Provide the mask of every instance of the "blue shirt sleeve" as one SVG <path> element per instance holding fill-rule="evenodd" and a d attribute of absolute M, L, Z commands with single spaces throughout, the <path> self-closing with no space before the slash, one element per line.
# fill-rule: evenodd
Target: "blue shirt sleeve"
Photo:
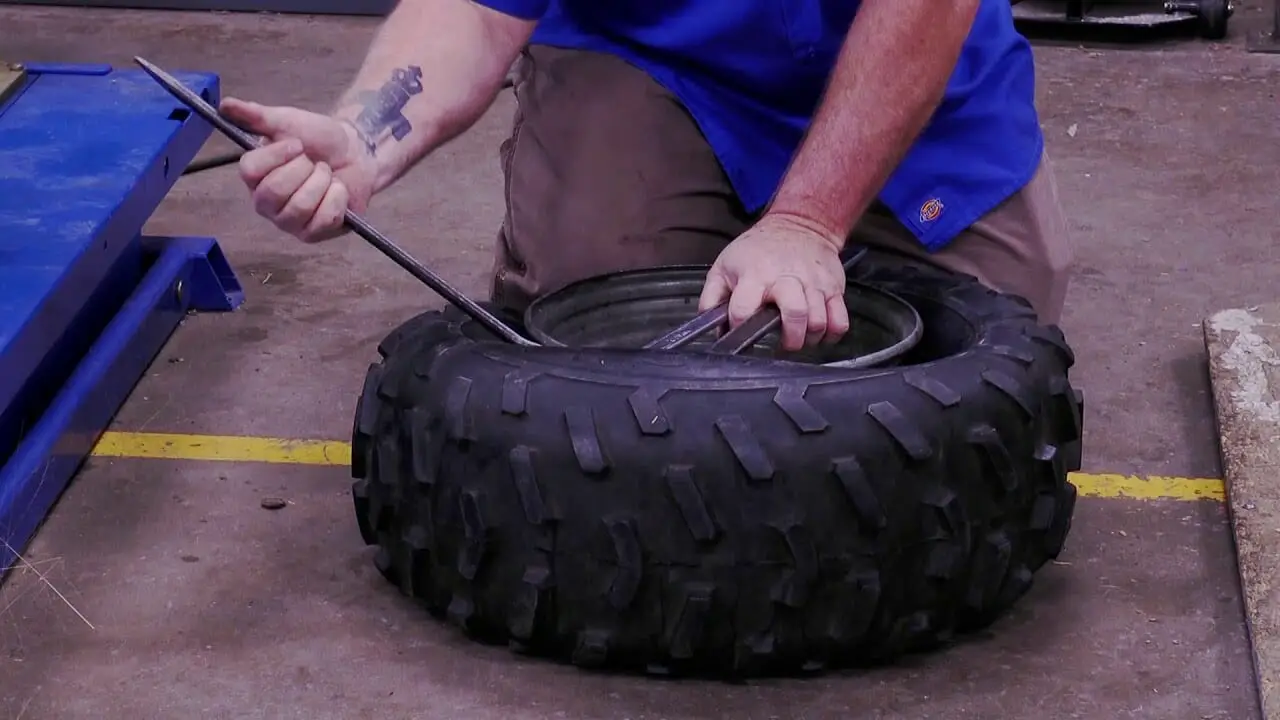
<path fill-rule="evenodd" d="M 502 13 L 525 20 L 536 20 L 541 18 L 548 8 L 549 0 L 472 0 L 478 4 Z"/>

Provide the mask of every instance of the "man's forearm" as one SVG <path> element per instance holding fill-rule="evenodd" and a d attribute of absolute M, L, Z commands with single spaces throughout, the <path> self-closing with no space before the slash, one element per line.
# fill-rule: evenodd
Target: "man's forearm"
<path fill-rule="evenodd" d="M 422 157 L 470 127 L 491 104 L 511 65 L 531 34 L 534 24 L 503 15 L 466 0 L 402 0 L 383 23 L 354 82 L 337 105 L 333 115 L 349 123 L 378 167 L 375 193 L 393 182 Z"/>
<path fill-rule="evenodd" d="M 805 137 L 781 183 L 768 211 L 801 219 L 840 246 L 927 123 L 942 98 L 981 0 L 863 0 L 843 47 L 824 96 Z"/>

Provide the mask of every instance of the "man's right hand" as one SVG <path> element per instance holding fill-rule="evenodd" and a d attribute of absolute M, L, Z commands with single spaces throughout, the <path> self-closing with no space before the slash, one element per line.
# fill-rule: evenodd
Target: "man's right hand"
<path fill-rule="evenodd" d="M 262 147 L 244 153 L 239 163 L 241 177 L 250 190 L 256 212 L 271 221 L 280 229 L 306 242 L 315 242 L 339 236 L 345 232 L 344 215 L 347 209 L 362 213 L 373 193 L 377 172 L 376 162 L 367 152 L 352 126 L 328 116 L 291 107 L 271 107 L 227 97 L 220 106 L 221 113 L 246 130 L 262 136 L 265 142 Z"/>

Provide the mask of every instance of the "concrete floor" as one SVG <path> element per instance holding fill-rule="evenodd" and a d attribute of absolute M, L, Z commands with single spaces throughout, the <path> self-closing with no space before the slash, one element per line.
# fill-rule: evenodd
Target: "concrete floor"
<path fill-rule="evenodd" d="M 814 680 L 725 685 L 593 675 L 467 643 L 408 603 L 376 575 L 353 522 L 345 471 L 329 468 L 94 459 L 76 480 L 30 549 L 29 557 L 93 625 L 93 630 L 31 574 L 18 573 L 0 592 L 0 718 L 26 718 L 912 718 L 1243 720 L 1258 717 L 1231 540 L 1222 506 L 1211 502 L 1081 500 L 1069 549 L 1013 614 L 987 635 L 891 669 Z M 1216 477 L 1219 472 L 1199 321 L 1214 310 L 1275 299 L 1274 168 L 1280 165 L 1280 127 L 1274 118 L 1280 58 L 1243 53 L 1241 35 L 1262 17 L 1248 6 L 1234 20 L 1233 40 L 1218 47 L 1195 42 L 1142 52 L 1039 47 L 1042 114 L 1082 260 L 1064 326 L 1080 357 L 1076 379 L 1089 395 L 1085 471 Z M 380 337 L 403 318 L 439 301 L 359 240 L 302 248 L 254 217 L 233 168 L 183 178 L 153 223 L 153 231 L 217 235 L 247 285 L 248 302 L 240 314 L 190 317 L 118 418 L 117 429 L 345 439 L 364 370 Z M 228 92 L 264 101 L 324 107 L 355 69 L 376 23 L 372 20 L 21 8 L 0 8 L 4 57 L 17 61 L 122 62 L 139 53 L 168 68 L 218 71 Z M 505 96 L 479 126 L 427 162 L 377 202 L 370 220 L 447 275 L 479 295 L 501 206 L 496 152 L 512 108 Z M 292 504 L 278 513 L 259 509 L 262 495 L 286 496 Z"/>

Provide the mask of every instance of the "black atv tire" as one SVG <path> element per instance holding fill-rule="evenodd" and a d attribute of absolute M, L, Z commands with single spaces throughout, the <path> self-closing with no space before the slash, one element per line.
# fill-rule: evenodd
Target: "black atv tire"
<path fill-rule="evenodd" d="M 1030 588 L 1033 573 L 1062 551 L 1077 497 L 1067 472 L 1080 469 L 1083 402 L 1067 378 L 1074 356 L 1058 328 L 1039 325 L 1025 301 L 987 289 L 972 278 L 872 255 L 852 275 L 912 302 L 924 319 L 924 338 L 898 368 L 852 371 L 756 358 L 630 350 L 527 348 L 501 343 L 456 310 L 423 313 L 398 328 L 379 347 L 382 360 L 370 367 L 355 418 L 352 461 L 356 515 L 364 541 L 378 546 L 374 562 L 388 580 L 476 638 L 589 667 L 738 677 L 884 662 L 992 623 Z"/>

